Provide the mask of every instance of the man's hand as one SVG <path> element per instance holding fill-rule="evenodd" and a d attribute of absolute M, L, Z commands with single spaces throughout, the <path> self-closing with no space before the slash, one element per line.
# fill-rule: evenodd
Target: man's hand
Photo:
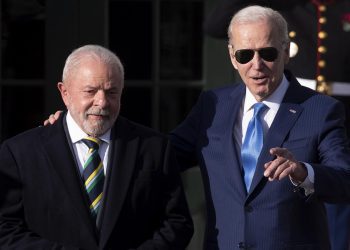
<path fill-rule="evenodd" d="M 265 169 L 264 176 L 268 177 L 269 181 L 280 180 L 289 175 L 293 182 L 300 183 L 304 181 L 307 176 L 307 170 L 305 166 L 301 163 L 295 159 L 291 152 L 284 148 L 280 148 L 276 147 L 270 149 L 270 154 L 276 156 L 276 159 L 267 163 L 264 165 Z"/>
<path fill-rule="evenodd" d="M 56 114 L 51 114 L 48 118 L 48 119 L 44 121 L 44 126 L 49 125 L 51 125 L 55 123 L 58 119 L 63 111 L 59 110 L 54 113 Z"/>

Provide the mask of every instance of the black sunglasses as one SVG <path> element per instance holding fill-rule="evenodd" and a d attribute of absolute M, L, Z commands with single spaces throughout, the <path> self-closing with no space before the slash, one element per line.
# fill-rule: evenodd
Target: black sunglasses
<path fill-rule="evenodd" d="M 255 49 L 257 50 L 251 49 L 245 49 L 237 50 L 234 55 L 234 56 L 239 63 L 241 64 L 245 64 L 252 60 L 256 51 L 257 51 L 260 57 L 264 60 L 268 62 L 272 62 L 275 61 L 278 56 L 278 51 L 276 48 L 272 47 L 264 47 L 266 48 Z"/>

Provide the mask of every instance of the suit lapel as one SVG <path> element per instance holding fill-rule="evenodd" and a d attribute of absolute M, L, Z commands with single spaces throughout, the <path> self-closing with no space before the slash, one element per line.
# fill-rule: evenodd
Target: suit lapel
<path fill-rule="evenodd" d="M 242 105 L 243 98 L 245 95 L 245 86 L 246 85 L 242 84 L 237 88 L 239 88 L 238 90 L 233 92 L 230 96 L 230 103 L 234 104 L 231 109 L 232 117 L 232 121 L 228 124 L 233 127 L 231 127 L 232 136 L 231 140 L 233 145 L 233 158 L 232 162 L 238 162 L 237 167 L 232 168 L 233 170 L 233 177 L 237 177 L 233 183 L 235 187 L 235 189 L 239 191 L 241 197 L 245 197 L 246 195 L 246 190 L 245 185 L 242 174 L 241 152 L 239 147 L 237 147 L 236 141 L 234 133 L 234 129 L 236 125 L 239 112 Z"/>
<path fill-rule="evenodd" d="M 55 172 L 60 179 L 62 184 L 62 191 L 66 192 L 67 196 L 70 197 L 70 201 L 72 205 L 72 208 L 76 213 L 86 224 L 87 228 L 91 228 L 91 234 L 96 236 L 94 223 L 88 209 L 84 195 L 85 190 L 83 189 L 82 184 L 77 168 L 73 152 L 72 152 L 63 127 L 63 118 L 60 118 L 55 124 L 50 126 L 46 131 L 48 132 L 41 137 L 43 146 L 42 150 L 47 156 Z"/>
<path fill-rule="evenodd" d="M 105 191 L 106 195 L 103 206 L 103 212 L 100 237 L 100 246 L 103 250 L 116 224 L 122 208 L 132 177 L 134 170 L 137 151 L 139 143 L 139 138 L 132 133 L 132 127 L 128 124 L 126 120 L 121 117 L 119 117 L 113 130 L 111 143 L 110 162 L 108 165 L 107 184 Z"/>
<path fill-rule="evenodd" d="M 273 147 L 281 147 L 287 136 L 289 132 L 293 127 L 298 118 L 303 110 L 302 106 L 300 104 L 303 94 L 300 84 L 294 78 L 290 80 L 290 85 L 281 104 L 279 109 L 273 122 L 266 136 L 266 139 L 261 152 L 258 160 L 256 170 L 252 182 L 249 194 L 250 194 L 257 188 L 259 183 L 263 180 L 268 180 L 263 176 L 264 170 L 264 164 L 274 159 L 274 157 L 269 153 L 269 149 Z"/>

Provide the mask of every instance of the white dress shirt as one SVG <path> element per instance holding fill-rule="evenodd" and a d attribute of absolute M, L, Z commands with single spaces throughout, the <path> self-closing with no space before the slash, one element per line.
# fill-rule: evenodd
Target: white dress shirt
<path fill-rule="evenodd" d="M 249 122 L 252 118 L 254 113 L 253 105 L 258 102 L 253 95 L 246 86 L 246 93 L 245 98 L 243 98 L 242 104 L 236 122 L 234 129 L 234 135 L 235 141 L 239 148 L 241 149 Z M 266 98 L 263 102 L 268 108 L 260 115 L 263 120 L 264 135 L 266 135 L 279 109 L 280 105 L 289 86 L 289 83 L 285 76 L 283 76 L 282 82 L 272 94 Z M 314 192 L 314 173 L 313 169 L 310 164 L 304 163 L 307 169 L 308 175 L 304 182 L 300 184 L 300 187 L 304 188 L 306 195 L 310 194 Z M 297 186 L 298 184 L 292 181 L 293 185 Z"/>
<path fill-rule="evenodd" d="M 81 140 L 89 136 L 78 126 L 78 124 L 74 120 L 71 115 L 69 111 L 68 112 L 66 118 L 67 125 L 69 134 L 73 147 L 76 159 L 79 166 L 80 173 L 82 174 L 83 170 L 83 165 L 87 159 L 89 147 L 83 142 Z M 110 140 L 110 136 L 111 130 L 109 129 L 106 133 L 98 138 L 102 141 L 99 149 L 99 153 L 100 157 L 103 162 L 104 172 L 106 176 L 106 172 L 108 164 L 108 156 Z"/>

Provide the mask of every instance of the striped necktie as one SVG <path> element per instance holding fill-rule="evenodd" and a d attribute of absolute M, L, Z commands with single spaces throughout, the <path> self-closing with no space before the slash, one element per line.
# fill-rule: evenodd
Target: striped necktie
<path fill-rule="evenodd" d="M 81 140 L 89 147 L 87 159 L 83 167 L 83 175 L 85 187 L 90 201 L 89 206 L 92 216 L 96 219 L 100 207 L 103 194 L 104 176 L 104 171 L 103 164 L 100 157 L 98 152 L 99 146 L 101 142 L 98 138 L 88 137 Z"/>
<path fill-rule="evenodd" d="M 264 135 L 262 122 L 261 119 L 261 113 L 268 107 L 262 103 L 255 103 L 254 106 L 254 114 L 248 125 L 244 141 L 242 146 L 241 153 L 242 160 L 244 172 L 244 179 L 248 193 L 254 174 L 258 158 L 263 145 L 263 139 Z"/>

